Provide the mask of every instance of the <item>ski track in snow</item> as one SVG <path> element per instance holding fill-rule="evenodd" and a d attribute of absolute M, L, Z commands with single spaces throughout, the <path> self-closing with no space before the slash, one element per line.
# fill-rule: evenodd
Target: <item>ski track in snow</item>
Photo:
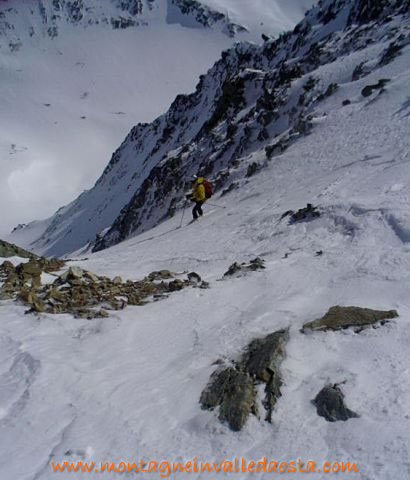
<path fill-rule="evenodd" d="M 211 201 L 227 209 L 205 206 L 206 211 L 214 210 L 197 224 L 177 230 L 182 212 L 153 230 L 75 264 L 101 274 L 138 280 L 151 271 L 168 268 L 178 272 L 195 270 L 212 285 L 210 290 L 186 289 L 165 300 L 142 307 L 129 307 L 107 319 L 88 321 L 64 315 L 23 315 L 24 307 L 4 301 L 0 326 L 0 479 L 54 479 L 49 462 L 87 460 L 116 462 L 143 459 L 178 461 L 189 460 L 218 461 L 242 456 L 248 459 L 302 460 L 356 462 L 359 472 L 344 475 L 361 480 L 405 480 L 410 476 L 410 396 L 409 353 L 410 192 L 409 117 L 399 113 L 409 95 L 409 75 L 396 77 L 396 70 L 404 72 L 408 54 L 359 82 L 344 85 L 314 113 L 318 117 L 328 114 L 312 134 L 296 143 L 238 191 Z M 252 416 L 243 431 L 235 434 L 217 420 L 217 412 L 201 411 L 198 400 L 217 359 L 234 360 L 251 339 L 289 326 L 291 335 L 283 367 L 284 387 L 271 424 Z M 299 332 L 301 325 L 324 314 L 330 306 L 340 304 L 399 310 L 400 317 L 381 327 L 356 334 L 351 331 L 307 334 Z M 310 401 L 328 381 L 343 383 L 347 406 L 360 414 L 360 418 L 332 424 L 319 417 Z M 266 270 L 218 282 L 231 263 L 250 260 L 260 254 L 266 260 Z M 319 204 L 323 215 L 318 220 L 291 225 L 279 220 L 284 211 L 303 207 L 308 203 Z M 383 95 L 370 104 L 360 98 L 360 89 L 381 77 L 393 78 Z M 255 474 L 190 474 L 190 478 L 254 478 Z M 282 474 L 283 478 L 304 479 L 306 473 Z M 315 473 L 308 476 L 315 480 L 328 478 L 331 474 Z M 344 98 L 357 99 L 350 106 L 339 108 Z M 74 478 L 73 473 L 60 473 L 58 478 Z M 255 475 L 264 480 L 273 477 L 269 473 Z M 118 473 L 105 473 L 104 478 L 115 479 Z M 147 473 L 136 478 L 159 478 Z M 90 472 L 87 477 L 100 478 L 101 474 Z M 175 473 L 172 478 L 183 478 L 187 474 Z"/>

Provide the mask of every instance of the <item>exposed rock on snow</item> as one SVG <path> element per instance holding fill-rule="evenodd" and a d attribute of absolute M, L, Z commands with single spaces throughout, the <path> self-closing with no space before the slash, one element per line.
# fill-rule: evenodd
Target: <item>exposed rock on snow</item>
<path fill-rule="evenodd" d="M 256 384 L 265 383 L 265 390 L 266 396 L 263 403 L 267 412 L 265 420 L 270 421 L 277 399 L 281 396 L 280 389 L 282 382 L 280 372 L 280 366 L 285 354 L 284 347 L 289 337 L 289 330 L 281 330 L 260 339 L 253 340 L 247 348 L 246 352 L 235 366 L 214 372 L 211 377 L 210 382 L 201 395 L 200 402 L 203 408 L 211 410 L 220 405 L 219 418 L 222 422 L 227 422 L 232 430 L 238 431 L 245 425 L 250 413 L 257 414 L 256 399 Z"/>
<path fill-rule="evenodd" d="M 328 422 L 345 421 L 351 418 L 358 418 L 359 415 L 346 407 L 344 403 L 344 395 L 340 388 L 337 384 L 325 386 L 312 401 L 316 406 L 318 415 L 324 417 Z"/>
<path fill-rule="evenodd" d="M 391 80 L 389 79 L 380 79 L 378 83 L 373 85 L 369 85 L 364 88 L 361 93 L 365 97 L 372 95 L 373 91 L 376 90 L 382 90 L 386 84 Z"/>
<path fill-rule="evenodd" d="M 192 283 L 196 284 L 200 284 L 202 280 L 200 276 L 196 272 L 192 272 L 188 274 L 188 280 Z"/>
<path fill-rule="evenodd" d="M 39 258 L 34 254 L 15 245 L 5 241 L 1 240 L 0 241 L 0 257 L 5 258 L 16 256 L 24 258 Z"/>
<path fill-rule="evenodd" d="M 316 207 L 309 203 L 308 203 L 306 207 L 298 210 L 297 212 L 292 211 L 294 210 L 289 210 L 282 215 L 281 219 L 286 218 L 284 217 L 290 216 L 290 222 L 293 223 L 301 221 L 308 221 L 320 217 L 320 213 Z"/>
<path fill-rule="evenodd" d="M 151 272 L 146 278 L 146 280 L 153 282 L 153 281 L 170 279 L 174 277 L 174 274 L 168 270 L 163 270 L 159 271 Z"/>
<path fill-rule="evenodd" d="M 27 289 L 38 289 L 41 285 L 41 274 L 53 272 L 59 270 L 64 266 L 65 262 L 57 259 L 31 258 L 29 262 L 25 263 L 21 263 L 15 267 L 10 261 L 4 261 L 0 268 L 0 279 L 3 283 L 0 288 L 0 300 L 14 298 L 17 293 Z"/>
<path fill-rule="evenodd" d="M 118 275 L 112 279 L 105 277 L 100 277 L 79 267 L 71 267 L 65 272 L 56 278 L 54 282 L 43 286 L 41 280 L 42 273 L 59 270 L 64 266 L 64 261 L 40 259 L 22 263 L 15 268 L 11 262 L 4 262 L 0 269 L 0 280 L 5 280 L 0 290 L 0 299 L 6 299 L 17 298 L 30 306 L 29 312 L 44 312 L 53 314 L 62 313 L 71 313 L 76 317 L 95 318 L 108 316 L 107 310 L 122 310 L 128 305 L 145 305 L 150 297 L 158 300 L 166 297 L 167 293 L 178 291 L 189 286 L 198 286 L 189 279 L 182 280 L 174 278 L 176 274 L 166 271 L 153 272 L 143 280 L 135 282 L 130 281 L 124 282 Z M 200 288 L 207 288 L 207 282 L 200 282 Z M 165 283 L 164 278 L 171 280 Z"/>
<path fill-rule="evenodd" d="M 227 369 L 215 372 L 211 377 L 209 386 L 201 393 L 200 402 L 203 408 L 211 410 L 220 405 L 219 418 L 222 422 L 227 422 L 230 428 L 235 431 L 241 430 L 251 413 L 256 413 L 256 393 L 253 382 L 250 376 L 246 371 L 242 371 L 238 368 L 227 368 Z"/>
<path fill-rule="evenodd" d="M 340 330 L 352 327 L 357 327 L 361 328 L 398 317 L 398 312 L 395 310 L 384 311 L 352 306 L 342 307 L 344 306 L 335 306 L 330 308 L 328 312 L 321 318 L 305 324 L 303 327 L 302 331 L 331 330 Z"/>
<path fill-rule="evenodd" d="M 261 339 L 256 339 L 250 343 L 246 356 L 245 364 L 247 370 L 253 378 L 260 382 L 266 383 L 265 390 L 266 396 L 264 401 L 264 405 L 267 411 L 266 420 L 271 421 L 272 412 L 275 406 L 277 400 L 281 395 L 280 390 L 282 383 L 280 372 L 280 365 L 285 355 L 285 345 L 289 339 L 289 334 L 288 330 L 281 330 Z"/>
<path fill-rule="evenodd" d="M 239 276 L 245 272 L 250 271 L 255 271 L 265 269 L 264 260 L 258 257 L 253 260 L 251 260 L 248 264 L 244 262 L 240 264 L 236 262 L 232 264 L 229 268 L 224 274 L 224 278 L 234 276 Z"/>

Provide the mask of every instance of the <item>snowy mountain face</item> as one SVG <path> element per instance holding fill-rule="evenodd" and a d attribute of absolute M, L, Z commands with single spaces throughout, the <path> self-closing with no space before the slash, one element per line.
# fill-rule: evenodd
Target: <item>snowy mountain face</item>
<path fill-rule="evenodd" d="M 34 218 L 45 218 L 53 214 L 59 206 L 69 203 L 83 191 L 93 185 L 112 154 L 133 126 L 139 122 L 150 122 L 167 110 L 177 94 L 193 91 L 200 75 L 212 66 L 223 50 L 242 39 L 261 41 L 261 32 L 276 34 L 303 18 L 305 0 L 301 1 L 300 9 L 281 8 L 278 18 L 267 17 L 264 26 L 247 25 L 243 7 L 235 9 L 235 19 L 231 19 L 229 2 L 210 5 L 201 2 L 176 0 L 131 1 L 109 0 L 57 1 L 25 0 L 0 2 L 0 72 L 2 84 L 0 95 L 0 202 L 5 207 L 0 219 L 0 235 L 18 223 L 26 223 Z M 246 28 L 239 25 L 242 19 Z"/>
<path fill-rule="evenodd" d="M 227 51 L 208 73 L 202 76 L 194 94 L 178 96 L 167 113 L 150 124 L 140 124 L 133 128 L 113 157 L 94 187 L 48 220 L 42 233 L 31 245 L 34 250 L 49 255 L 61 255 L 77 250 L 103 231 L 94 246 L 95 251 L 108 247 L 153 227 L 176 212 L 184 203 L 184 195 L 189 189 L 192 175 L 199 173 L 212 179 L 218 192 L 225 193 L 240 187 L 245 179 L 266 166 L 275 156 L 312 131 L 320 121 L 313 116 L 315 108 L 344 84 L 361 79 L 392 61 L 409 47 L 409 1 L 400 1 L 381 3 L 345 0 L 320 2 L 293 31 L 259 46 L 242 43 Z M 256 163 L 250 160 L 252 153 L 261 149 L 265 151 L 265 159 Z M 38 223 L 21 230 L 14 240 L 18 243 L 33 228 L 38 228 Z"/>
<path fill-rule="evenodd" d="M 24 40 L 39 35 L 54 38 L 59 36 L 68 23 L 82 28 L 100 24 L 110 26 L 114 29 L 122 29 L 149 26 L 150 22 L 158 19 L 158 10 L 166 8 L 166 12 L 169 23 L 184 23 L 196 28 L 203 27 L 209 28 L 219 24 L 226 34 L 233 36 L 239 31 L 246 31 L 244 27 L 231 23 L 226 15 L 194 0 L 166 0 L 166 2 L 159 0 L 110 0 L 101 2 L 97 0 L 80 0 L 74 1 L 62 0 L 42 1 L 23 1 L 18 4 L 9 0 L 3 0 L 1 13 L 0 34 L 8 40 L 8 46 L 11 51 L 19 50 L 24 44 Z"/>

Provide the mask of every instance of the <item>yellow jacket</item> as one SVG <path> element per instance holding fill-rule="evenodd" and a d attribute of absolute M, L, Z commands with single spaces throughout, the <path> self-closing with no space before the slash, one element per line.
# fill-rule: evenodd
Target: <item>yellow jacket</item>
<path fill-rule="evenodd" d="M 202 177 L 198 177 L 195 182 L 193 189 L 192 196 L 195 201 L 200 202 L 204 202 L 206 199 L 205 187 L 203 186 L 204 178 Z"/>

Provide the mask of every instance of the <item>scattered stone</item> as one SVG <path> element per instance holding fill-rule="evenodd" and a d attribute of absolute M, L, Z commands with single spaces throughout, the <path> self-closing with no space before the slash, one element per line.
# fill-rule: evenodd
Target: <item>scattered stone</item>
<path fill-rule="evenodd" d="M 285 212 L 284 212 L 281 217 L 280 220 L 281 220 L 287 217 L 288 216 L 293 215 L 294 213 L 294 211 L 293 210 L 289 210 Z"/>
<path fill-rule="evenodd" d="M 272 412 L 277 400 L 281 396 L 280 389 L 282 382 L 280 372 L 280 366 L 285 354 L 285 345 L 289 337 L 288 330 L 282 330 L 271 334 L 264 338 L 252 340 L 239 362 L 225 369 L 221 367 L 212 374 L 209 383 L 202 393 L 200 399 L 202 408 L 212 410 L 219 405 L 219 419 L 223 422 L 227 422 L 231 429 L 235 431 L 242 429 L 251 413 L 257 414 L 256 397 L 256 384 L 265 383 L 265 390 L 266 396 L 263 403 L 267 412 L 266 421 L 271 421 Z"/>
<path fill-rule="evenodd" d="M 173 292 L 174 291 L 178 291 L 183 289 L 185 285 L 183 281 L 179 279 L 176 279 L 168 283 L 168 285 L 169 291 Z"/>
<path fill-rule="evenodd" d="M 19 275 L 26 276 L 40 276 L 42 272 L 42 269 L 40 264 L 33 260 L 28 261 L 30 262 L 19 264 L 16 268 L 16 270 Z"/>
<path fill-rule="evenodd" d="M 43 271 L 47 273 L 55 272 L 60 270 L 64 267 L 66 263 L 64 260 L 53 258 L 47 259 L 49 258 L 41 258 L 37 260 Z"/>
<path fill-rule="evenodd" d="M 318 251 L 317 250 L 315 256 L 322 256 L 324 252 L 321 250 Z"/>
<path fill-rule="evenodd" d="M 351 101 L 348 99 L 347 99 L 342 102 L 342 106 L 347 106 L 351 104 Z"/>
<path fill-rule="evenodd" d="M 223 190 L 220 196 L 222 197 L 228 194 L 234 190 L 239 188 L 239 184 L 236 182 L 232 182 L 227 188 Z"/>
<path fill-rule="evenodd" d="M 331 83 L 330 85 L 329 83 L 327 90 L 323 93 L 319 95 L 318 95 L 317 99 L 318 101 L 322 101 L 326 98 L 332 95 L 339 89 L 339 85 L 335 83 Z"/>
<path fill-rule="evenodd" d="M 163 294 L 154 294 L 153 297 L 154 301 L 158 301 L 163 300 L 169 297 L 169 295 Z"/>
<path fill-rule="evenodd" d="M 209 386 L 201 393 L 200 402 L 203 408 L 211 410 L 220 405 L 219 416 L 220 422 L 227 422 L 230 428 L 234 431 L 238 431 L 242 429 L 251 413 L 256 413 L 256 393 L 253 382 L 249 374 L 234 368 L 229 368 L 212 374 Z"/>
<path fill-rule="evenodd" d="M 90 272 L 86 271 L 84 274 L 84 277 L 88 279 L 92 282 L 94 283 L 98 283 L 100 280 L 98 276 Z"/>
<path fill-rule="evenodd" d="M 296 213 L 292 211 L 285 212 L 286 214 L 291 216 L 290 221 L 290 223 L 294 223 L 302 221 L 310 221 L 312 220 L 320 217 L 320 212 L 316 209 L 318 208 L 312 205 L 313 204 L 308 203 L 306 207 L 298 210 Z M 283 215 L 282 218 L 284 217 Z"/>
<path fill-rule="evenodd" d="M 85 271 L 79 267 L 70 267 L 68 271 L 68 280 L 79 279 L 83 278 Z"/>
<path fill-rule="evenodd" d="M 31 311 L 39 312 L 40 313 L 45 311 L 45 306 L 43 301 L 39 299 L 35 293 L 31 290 L 22 290 L 19 294 L 19 298 L 31 306 Z"/>
<path fill-rule="evenodd" d="M 189 282 L 194 284 L 199 285 L 200 284 L 202 280 L 200 276 L 196 272 L 192 272 L 188 274 L 188 278 Z"/>
<path fill-rule="evenodd" d="M 260 165 L 258 163 L 254 162 L 253 162 L 249 165 L 248 166 L 246 176 L 248 178 L 254 175 L 260 169 Z"/>
<path fill-rule="evenodd" d="M 224 273 L 224 277 L 231 276 L 232 276 L 241 271 L 242 269 L 241 265 L 236 262 L 232 264 L 227 271 L 227 272 Z"/>
<path fill-rule="evenodd" d="M 390 82 L 390 79 L 380 79 L 378 83 L 364 87 L 361 93 L 363 97 L 368 97 L 372 94 L 374 90 L 379 90 L 383 89 L 388 82 Z"/>
<path fill-rule="evenodd" d="M 346 407 L 344 403 L 344 395 L 337 383 L 333 385 L 326 385 L 311 402 L 316 406 L 318 415 L 325 418 L 328 422 L 342 421 L 346 421 L 351 418 L 358 418 L 359 415 Z"/>
<path fill-rule="evenodd" d="M 240 264 L 236 262 L 231 265 L 228 270 L 224 274 L 224 278 L 237 275 L 238 273 L 241 274 L 247 271 L 255 271 L 265 269 L 264 260 L 258 257 L 252 260 L 247 264 L 244 262 Z"/>
<path fill-rule="evenodd" d="M 219 358 L 213 362 L 212 365 L 215 366 L 220 366 L 224 364 L 224 360 L 220 358 Z"/>
<path fill-rule="evenodd" d="M 303 326 L 302 330 L 303 334 L 307 331 L 330 330 L 336 331 L 352 327 L 358 327 L 359 331 L 365 327 L 381 322 L 398 317 L 398 313 L 396 310 L 382 311 L 352 306 L 342 307 L 344 306 L 335 306 L 330 308 L 328 312 L 323 317 L 307 323 Z"/>
<path fill-rule="evenodd" d="M 389 44 L 388 48 L 384 51 L 380 60 L 379 65 L 382 66 L 386 65 L 392 62 L 397 56 L 401 54 L 403 48 L 408 41 L 403 39 L 401 39 L 405 41 L 402 43 L 394 41 Z"/>
<path fill-rule="evenodd" d="M 5 260 L 2 264 L 1 267 L 2 270 L 6 272 L 11 272 L 15 270 L 15 268 L 13 264 L 9 261 Z"/>
<path fill-rule="evenodd" d="M 29 312 L 43 312 L 53 314 L 68 313 L 80 318 L 104 318 L 110 314 L 106 310 L 122 310 L 128 305 L 145 305 L 149 299 L 157 300 L 161 298 L 166 298 L 168 294 L 193 285 L 193 278 L 184 280 L 176 279 L 166 282 L 163 278 L 172 279 L 175 275 L 166 270 L 152 273 L 142 281 L 133 282 L 129 280 L 125 283 L 119 276 L 112 279 L 89 272 L 78 267 L 71 267 L 57 278 L 52 284 L 41 285 L 41 276 L 42 272 L 51 271 L 65 264 L 59 260 L 37 259 L 32 258 L 29 262 L 20 264 L 16 268 L 9 262 L 5 261 L 0 267 L 0 280 L 4 283 L 0 288 L 0 300 L 11 299 L 18 299 L 30 307 Z M 201 281 L 200 276 L 196 274 L 200 280 L 199 288 L 206 288 L 210 285 Z"/>
<path fill-rule="evenodd" d="M 163 280 L 169 279 L 174 277 L 175 275 L 171 272 L 168 270 L 163 270 L 159 271 L 156 271 L 149 274 L 146 278 L 146 280 L 150 281 Z"/>

